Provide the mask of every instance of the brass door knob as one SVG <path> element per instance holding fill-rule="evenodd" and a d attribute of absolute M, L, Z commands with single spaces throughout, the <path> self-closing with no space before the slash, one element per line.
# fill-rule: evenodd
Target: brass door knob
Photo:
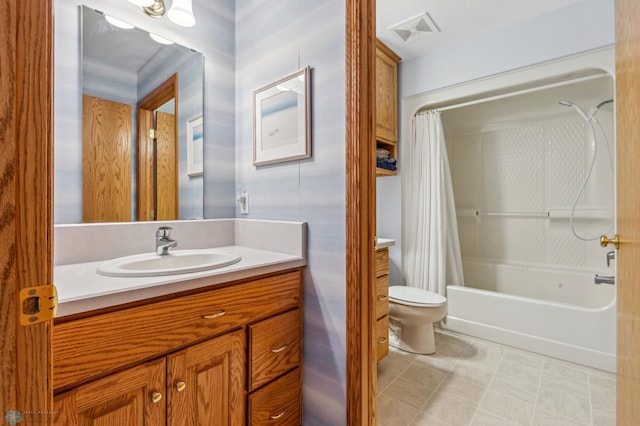
<path fill-rule="evenodd" d="M 177 392 L 183 392 L 186 388 L 186 383 L 182 381 L 180 381 L 176 383 L 176 388 Z"/>
<path fill-rule="evenodd" d="M 163 396 L 162 395 L 160 392 L 154 392 L 151 397 L 153 403 L 156 404 L 161 401 Z"/>
<path fill-rule="evenodd" d="M 615 249 L 619 249 L 620 242 L 619 235 L 615 234 L 613 238 L 611 239 L 606 236 L 607 235 L 602 235 L 600 239 L 600 243 L 602 247 L 606 247 L 610 244 L 614 245 Z"/>

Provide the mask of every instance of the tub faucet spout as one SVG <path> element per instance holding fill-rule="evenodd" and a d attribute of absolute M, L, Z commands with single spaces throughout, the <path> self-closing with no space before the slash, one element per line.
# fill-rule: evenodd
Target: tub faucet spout
<path fill-rule="evenodd" d="M 603 276 L 596 274 L 594 278 L 594 283 L 598 285 L 603 284 L 609 284 L 614 285 L 615 283 L 615 276 Z"/>
<path fill-rule="evenodd" d="M 160 256 L 169 255 L 169 249 L 177 247 L 178 244 L 176 240 L 171 239 L 170 234 L 172 228 L 167 226 L 163 226 L 158 228 L 156 232 L 156 254 Z"/>

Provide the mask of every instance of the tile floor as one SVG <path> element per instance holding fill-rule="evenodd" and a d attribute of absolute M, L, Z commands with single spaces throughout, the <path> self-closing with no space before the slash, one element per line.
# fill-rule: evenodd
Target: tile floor
<path fill-rule="evenodd" d="M 586 367 L 447 331 L 436 331 L 436 355 L 415 355 L 390 347 L 390 354 L 378 364 L 378 397 L 377 414 L 379 426 L 410 426 L 468 425 L 481 426 L 523 425 L 550 426 L 589 425 L 615 425 L 615 374 Z"/>

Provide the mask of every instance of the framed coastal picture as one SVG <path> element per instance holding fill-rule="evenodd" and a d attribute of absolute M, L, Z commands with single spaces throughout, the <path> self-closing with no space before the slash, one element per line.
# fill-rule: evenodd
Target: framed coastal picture
<path fill-rule="evenodd" d="M 187 172 L 188 176 L 203 176 L 203 118 L 201 113 L 187 120 Z"/>
<path fill-rule="evenodd" d="M 259 166 L 307 158 L 311 158 L 310 115 L 310 67 L 306 67 L 266 86 L 253 91 L 254 120 L 253 137 L 253 165 Z"/>

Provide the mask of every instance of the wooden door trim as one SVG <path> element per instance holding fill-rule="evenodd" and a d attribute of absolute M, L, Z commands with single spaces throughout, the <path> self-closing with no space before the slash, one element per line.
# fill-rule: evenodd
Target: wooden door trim
<path fill-rule="evenodd" d="M 346 269 L 347 355 L 347 425 L 375 425 L 377 370 L 374 351 L 375 323 L 374 297 L 375 271 L 374 239 L 375 235 L 375 67 L 375 0 L 346 0 L 346 13 Z"/>
<path fill-rule="evenodd" d="M 178 146 L 179 124 L 178 118 L 179 114 L 179 73 L 176 72 L 159 85 L 139 101 L 136 106 L 137 112 L 137 117 L 141 117 L 144 111 L 152 111 L 165 104 L 169 100 L 174 99 L 175 134 L 174 138 L 176 145 L 176 153 L 179 152 Z M 148 208 L 142 211 L 140 206 L 145 204 L 146 198 L 140 191 L 144 186 L 139 173 L 136 173 L 136 198 L 138 206 L 137 213 L 138 220 L 148 220 Z M 150 141 L 148 134 L 142 132 L 145 130 L 138 126 L 137 147 L 137 171 L 143 167 L 142 160 L 147 157 L 147 152 L 148 148 L 142 146 L 142 141 Z M 176 154 L 175 163 L 175 169 L 176 173 L 175 180 L 177 186 L 179 182 L 179 160 Z M 179 217 L 179 191 L 177 188 L 175 199 L 175 211 Z M 146 214 L 147 218 L 141 217 Z"/>
<path fill-rule="evenodd" d="M 21 326 L 18 321 L 19 291 L 27 287 L 52 284 L 53 191 L 52 187 L 53 169 L 53 9 L 52 0 L 0 0 L 0 21 L 3 29 L 0 53 L 0 126 L 0 143 L 3 147 L 0 159 L 0 231 L 3 243 L 0 247 L 0 332 L 4 338 L 0 349 L 0 381 L 2 388 L 0 395 L 0 415 L 3 419 L 9 410 L 21 410 L 23 423 L 51 423 L 52 396 L 51 339 L 52 320 L 29 326 Z"/>

